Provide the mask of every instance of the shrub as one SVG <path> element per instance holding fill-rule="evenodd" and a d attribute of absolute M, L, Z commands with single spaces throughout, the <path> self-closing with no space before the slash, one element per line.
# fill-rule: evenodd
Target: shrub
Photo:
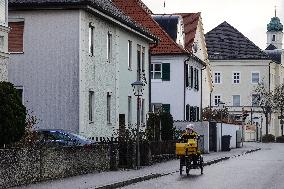
<path fill-rule="evenodd" d="M 268 135 L 263 135 L 262 138 L 262 142 L 264 143 L 275 142 L 275 136 L 271 134 L 266 134 Z"/>
<path fill-rule="evenodd" d="M 279 143 L 284 143 L 284 136 L 280 136 L 276 138 L 276 142 Z"/>
<path fill-rule="evenodd" d="M 26 109 L 22 102 L 17 90 L 14 88 L 13 84 L 12 84 L 8 82 L 0 82 L 0 147 L 4 146 L 5 145 L 9 145 L 20 140 L 24 134 L 25 133 Z"/>

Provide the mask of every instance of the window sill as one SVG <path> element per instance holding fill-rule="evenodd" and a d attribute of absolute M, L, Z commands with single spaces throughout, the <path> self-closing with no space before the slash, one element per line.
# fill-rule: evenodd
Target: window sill
<path fill-rule="evenodd" d="M 154 83 L 162 83 L 162 79 L 151 79 L 151 82 Z"/>
<path fill-rule="evenodd" d="M 89 124 L 94 124 L 94 121 L 89 121 Z"/>
<path fill-rule="evenodd" d="M 108 126 L 111 126 L 113 124 L 111 123 L 107 123 Z"/>
<path fill-rule="evenodd" d="M 24 54 L 24 52 L 9 52 L 9 54 Z"/>

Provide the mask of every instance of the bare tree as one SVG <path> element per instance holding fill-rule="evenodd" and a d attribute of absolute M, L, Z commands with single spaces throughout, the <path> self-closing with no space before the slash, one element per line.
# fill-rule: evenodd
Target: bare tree
<path fill-rule="evenodd" d="M 266 120 L 266 136 L 268 133 L 268 125 L 270 117 L 270 115 L 272 112 L 272 108 L 274 107 L 273 94 L 270 90 L 268 90 L 266 86 L 265 86 L 263 82 L 262 82 L 257 85 L 257 86 L 253 91 L 254 94 L 256 95 L 254 100 L 256 101 L 259 107 L 261 107 L 262 111 L 265 116 Z"/>
<path fill-rule="evenodd" d="M 283 119 L 282 115 L 283 117 L 284 103 L 284 84 L 280 84 L 282 85 L 279 85 L 275 88 L 273 98 L 275 110 L 279 112 L 280 113 L 281 125 L 281 134 L 283 137 Z"/>

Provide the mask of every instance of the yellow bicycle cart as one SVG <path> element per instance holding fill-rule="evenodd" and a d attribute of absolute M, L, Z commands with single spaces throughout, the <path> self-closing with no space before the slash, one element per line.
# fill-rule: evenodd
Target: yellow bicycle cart
<path fill-rule="evenodd" d="M 189 175 L 190 168 L 191 169 L 198 169 L 198 167 L 201 171 L 201 174 L 203 174 L 203 158 L 199 149 L 198 148 L 198 142 L 197 138 L 191 138 L 193 139 L 188 139 L 186 142 L 182 141 L 183 142 L 176 143 L 176 155 L 178 155 L 180 159 L 180 173 L 182 176 L 183 166 L 187 167 L 186 168 L 186 174 Z"/>

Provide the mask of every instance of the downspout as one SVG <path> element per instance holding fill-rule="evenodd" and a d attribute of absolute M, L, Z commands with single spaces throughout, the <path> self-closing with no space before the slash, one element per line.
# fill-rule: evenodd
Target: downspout
<path fill-rule="evenodd" d="M 203 101 L 202 102 L 203 96 L 203 78 L 202 80 L 203 76 L 202 78 L 203 74 L 202 75 L 204 69 L 205 71 L 206 67 L 207 66 L 203 66 L 201 69 L 201 80 L 200 78 L 201 84 L 201 88 L 200 86 L 201 90 L 201 99 L 200 103 L 201 101 L 200 106 L 200 120 L 202 123 L 203 119 L 203 114 L 202 116 L 203 110 L 203 105 L 202 107 Z"/>
<path fill-rule="evenodd" d="M 187 119 L 186 118 L 185 115 L 186 117 L 185 112 L 186 101 L 185 103 L 186 99 L 186 62 L 190 60 L 191 57 L 188 57 L 188 58 L 184 60 L 184 74 L 183 72 L 184 76 L 184 90 L 183 105 L 183 120 Z"/>
<path fill-rule="evenodd" d="M 149 86 L 148 84 L 149 88 L 149 112 L 152 112 L 151 99 L 151 77 L 150 79 L 151 73 L 151 68 L 150 70 L 151 66 L 151 58 L 152 54 L 151 53 L 153 49 L 154 48 L 158 46 L 158 41 L 155 41 L 155 45 L 149 48 L 148 53 L 148 58 L 149 64 L 148 62 L 149 66 L 148 64 L 149 67 L 148 72 L 148 76 Z"/>

